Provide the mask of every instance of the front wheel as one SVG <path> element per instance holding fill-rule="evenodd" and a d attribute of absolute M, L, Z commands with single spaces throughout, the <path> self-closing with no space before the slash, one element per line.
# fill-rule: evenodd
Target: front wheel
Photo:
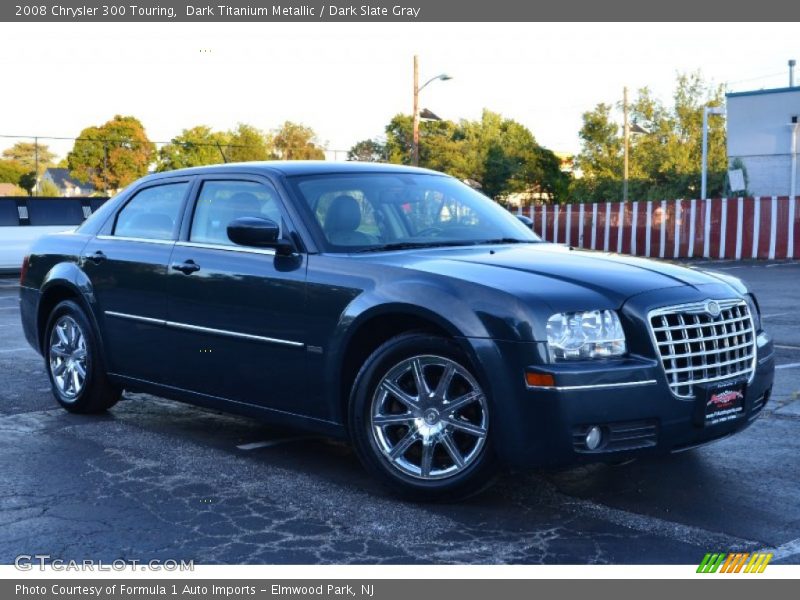
<path fill-rule="evenodd" d="M 50 379 L 53 394 L 61 406 L 70 412 L 81 413 L 101 412 L 113 406 L 120 398 L 121 390 L 108 381 L 99 350 L 95 333 L 82 308 L 75 301 L 67 300 L 58 304 L 50 315 L 45 336 L 44 354 L 47 371 Z"/>
<path fill-rule="evenodd" d="M 467 358 L 454 342 L 442 337 L 423 334 L 406 334 L 392 339 L 377 349 L 367 360 L 356 379 L 351 398 L 350 427 L 357 453 L 367 468 L 401 494 L 421 500 L 449 500 L 469 495 L 484 488 L 494 473 L 494 461 L 490 441 L 490 403 Z"/>

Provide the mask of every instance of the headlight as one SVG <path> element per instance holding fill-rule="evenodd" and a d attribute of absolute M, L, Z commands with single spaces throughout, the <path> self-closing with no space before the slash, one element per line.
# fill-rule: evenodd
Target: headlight
<path fill-rule="evenodd" d="M 752 293 L 745 294 L 745 299 L 748 305 L 756 330 L 757 331 L 761 330 L 761 317 L 760 308 L 755 297 Z"/>
<path fill-rule="evenodd" d="M 620 321 L 615 311 L 610 310 L 568 313 L 559 313 L 549 317 L 546 327 L 550 360 L 604 358 L 626 354 L 626 340 Z"/>

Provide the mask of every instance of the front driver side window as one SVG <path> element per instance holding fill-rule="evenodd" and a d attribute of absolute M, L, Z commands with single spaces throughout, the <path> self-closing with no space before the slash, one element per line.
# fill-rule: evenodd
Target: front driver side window
<path fill-rule="evenodd" d="M 281 213 L 276 192 L 271 188 L 263 184 L 249 181 L 208 181 L 203 184 L 197 200 L 190 235 L 190 241 L 201 243 L 228 245 L 235 245 L 228 237 L 227 226 L 233 220 L 242 217 L 257 217 L 271 219 L 282 227 Z"/>

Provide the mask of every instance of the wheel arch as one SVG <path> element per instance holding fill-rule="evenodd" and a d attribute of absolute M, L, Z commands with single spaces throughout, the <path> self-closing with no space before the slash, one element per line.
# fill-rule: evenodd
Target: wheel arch
<path fill-rule="evenodd" d="M 329 363 L 335 367 L 332 373 L 336 381 L 336 420 L 346 425 L 348 407 L 352 386 L 361 367 L 369 356 L 381 345 L 396 336 L 412 332 L 419 332 L 437 335 L 453 340 L 468 357 L 472 367 L 478 371 L 478 375 L 483 378 L 477 358 L 468 340 L 458 328 L 440 314 L 420 306 L 408 304 L 389 304 L 378 306 L 359 315 L 350 325 L 347 330 L 347 335 L 338 348 L 336 358 Z"/>
<path fill-rule="evenodd" d="M 94 301 L 91 282 L 79 267 L 73 263 L 59 263 L 48 272 L 40 289 L 40 296 L 36 312 L 36 329 L 37 339 L 40 350 L 44 353 L 44 342 L 45 332 L 50 315 L 55 307 L 64 300 L 73 300 L 83 309 L 91 324 L 94 328 L 101 352 L 103 351 L 103 343 L 96 317 L 91 305 Z"/>

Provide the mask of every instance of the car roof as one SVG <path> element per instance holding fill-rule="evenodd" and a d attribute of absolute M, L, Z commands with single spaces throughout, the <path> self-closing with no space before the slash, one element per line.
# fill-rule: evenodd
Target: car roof
<path fill-rule="evenodd" d="M 330 174 L 381 173 L 396 173 L 419 174 L 446 176 L 442 173 L 427 169 L 403 165 L 379 163 L 350 161 L 346 162 L 324 161 L 260 161 L 231 163 L 179 169 L 150 175 L 149 178 L 173 177 L 183 175 L 192 175 L 238 173 L 253 173 L 264 172 L 288 176 Z"/>

